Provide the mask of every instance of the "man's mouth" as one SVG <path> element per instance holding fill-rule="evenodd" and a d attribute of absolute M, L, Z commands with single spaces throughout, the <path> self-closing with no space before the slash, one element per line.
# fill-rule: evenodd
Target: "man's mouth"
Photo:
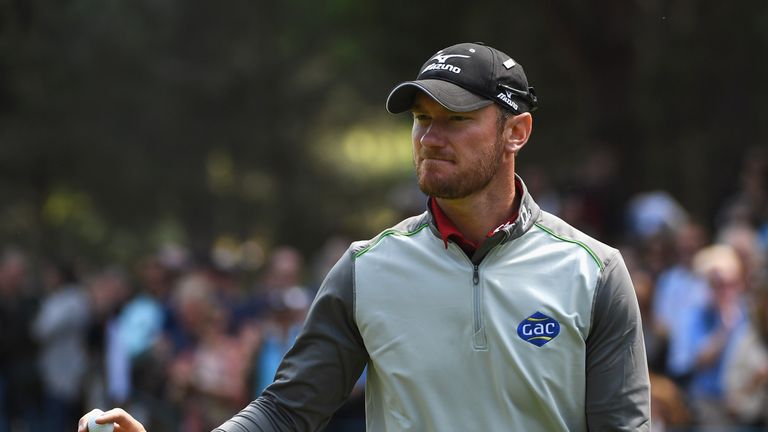
<path fill-rule="evenodd" d="M 455 162 L 451 159 L 446 157 L 442 157 L 437 155 L 428 155 L 421 158 L 422 161 L 428 161 L 439 162 L 452 163 Z"/>

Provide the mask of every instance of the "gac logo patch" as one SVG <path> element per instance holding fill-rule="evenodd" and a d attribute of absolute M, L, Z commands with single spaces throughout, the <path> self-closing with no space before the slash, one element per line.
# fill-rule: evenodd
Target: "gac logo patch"
<path fill-rule="evenodd" d="M 517 330 L 519 337 L 525 341 L 540 347 L 557 337 L 560 331 L 560 324 L 555 320 L 538 311 L 527 318 L 520 323 Z"/>

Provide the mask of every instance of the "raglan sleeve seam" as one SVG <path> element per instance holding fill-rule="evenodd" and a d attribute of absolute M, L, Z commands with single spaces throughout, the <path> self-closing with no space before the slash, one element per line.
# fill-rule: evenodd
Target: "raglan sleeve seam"
<path fill-rule="evenodd" d="M 612 271 L 615 258 L 620 255 L 618 250 L 614 250 L 611 255 L 604 259 L 602 267 L 600 267 L 598 276 L 596 279 L 592 297 L 590 313 L 590 321 L 589 330 L 587 334 L 587 339 L 589 339 L 595 324 L 595 319 L 598 309 L 598 299 L 603 294 L 605 282 L 608 277 L 608 272 Z"/>
<path fill-rule="evenodd" d="M 643 342 L 642 325 L 637 301 L 630 277 L 619 251 L 615 251 L 607 260 L 598 283 L 593 301 L 592 324 L 586 343 L 587 417 L 590 430 L 648 430 L 649 425 L 650 399 L 646 356 Z"/>

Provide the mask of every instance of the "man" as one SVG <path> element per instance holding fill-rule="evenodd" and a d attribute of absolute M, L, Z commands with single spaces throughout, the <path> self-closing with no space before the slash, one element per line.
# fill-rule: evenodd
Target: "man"
<path fill-rule="evenodd" d="M 399 84 L 389 95 L 386 108 L 393 113 L 412 111 L 414 160 L 420 188 L 430 197 L 426 213 L 405 220 L 369 241 L 354 243 L 327 276 L 312 306 L 301 335 L 282 362 L 274 383 L 255 401 L 216 430 L 225 432 L 319 430 L 346 398 L 364 367 L 368 364 L 366 413 L 368 431 L 649 431 L 649 386 L 638 304 L 626 269 L 619 252 L 588 237 L 551 215 L 541 211 L 515 173 L 515 157 L 529 139 L 537 100 L 521 66 L 504 53 L 485 45 L 463 43 L 439 51 L 424 64 L 416 80 Z M 131 420 L 128 416 L 116 414 L 103 420 Z"/>

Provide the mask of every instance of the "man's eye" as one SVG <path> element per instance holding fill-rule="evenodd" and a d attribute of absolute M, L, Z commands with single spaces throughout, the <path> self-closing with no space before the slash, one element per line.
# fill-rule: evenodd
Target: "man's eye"
<path fill-rule="evenodd" d="M 450 119 L 453 121 L 465 121 L 470 119 L 470 118 L 466 116 L 455 115 L 450 117 Z"/>
<path fill-rule="evenodd" d="M 414 119 L 421 122 L 430 120 L 430 118 L 428 115 L 422 114 L 415 114 L 415 112 L 413 116 L 414 118 Z"/>

